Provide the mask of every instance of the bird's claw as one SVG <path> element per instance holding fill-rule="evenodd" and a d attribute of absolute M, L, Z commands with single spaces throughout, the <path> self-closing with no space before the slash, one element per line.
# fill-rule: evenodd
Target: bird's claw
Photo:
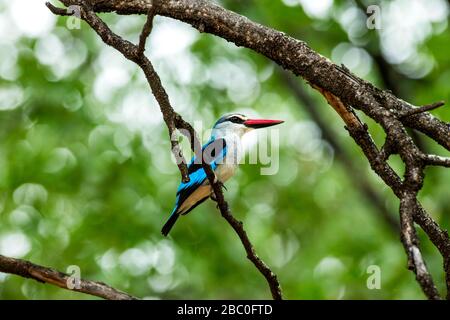
<path fill-rule="evenodd" d="M 226 189 L 224 190 L 228 191 L 226 187 L 222 182 L 218 181 L 215 183 L 222 189 Z"/>
<path fill-rule="evenodd" d="M 223 183 L 218 180 L 217 179 L 215 183 L 222 189 L 224 189 L 228 191 L 226 187 Z M 217 202 L 217 200 L 216 196 L 213 190 L 212 193 L 210 195 L 210 199 L 214 201 L 215 202 Z M 217 208 L 219 207 L 218 202 L 217 204 Z"/>

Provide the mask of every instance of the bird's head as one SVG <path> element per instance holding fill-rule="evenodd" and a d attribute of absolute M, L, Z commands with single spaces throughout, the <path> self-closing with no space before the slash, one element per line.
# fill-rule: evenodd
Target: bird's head
<path fill-rule="evenodd" d="M 241 137 L 246 133 L 254 129 L 256 129 L 268 127 L 283 123 L 284 121 L 280 120 L 258 119 L 251 119 L 241 114 L 237 113 L 233 113 L 222 116 L 215 124 L 213 128 L 213 131 L 216 136 L 223 136 L 231 134 L 237 135 Z"/>

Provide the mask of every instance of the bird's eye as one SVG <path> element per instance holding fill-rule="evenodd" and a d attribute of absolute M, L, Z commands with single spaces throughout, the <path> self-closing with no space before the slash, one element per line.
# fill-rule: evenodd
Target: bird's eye
<path fill-rule="evenodd" d="M 242 119 L 236 116 L 232 116 L 234 117 L 230 118 L 230 121 L 234 123 L 242 123 L 243 121 Z"/>

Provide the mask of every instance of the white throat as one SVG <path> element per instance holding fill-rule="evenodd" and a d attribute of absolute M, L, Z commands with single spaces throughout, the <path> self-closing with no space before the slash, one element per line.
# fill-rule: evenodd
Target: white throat
<path fill-rule="evenodd" d="M 212 136 L 216 139 L 222 138 L 225 139 L 227 151 L 225 156 L 221 164 L 217 166 L 216 172 L 218 179 L 222 182 L 224 182 L 234 175 L 235 172 L 244 155 L 243 156 L 244 150 L 242 144 L 242 138 L 244 134 L 250 130 L 247 128 L 242 128 L 243 126 L 239 128 L 228 126 L 226 127 L 218 128 L 214 128 L 212 132 Z"/>

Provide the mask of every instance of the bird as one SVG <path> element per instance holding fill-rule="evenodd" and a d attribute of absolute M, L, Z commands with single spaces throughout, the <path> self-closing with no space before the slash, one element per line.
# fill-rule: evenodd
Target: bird
<path fill-rule="evenodd" d="M 242 156 L 241 138 L 247 133 L 254 129 L 265 128 L 283 123 L 285 121 L 280 120 L 258 119 L 250 119 L 244 115 L 239 113 L 231 113 L 223 116 L 217 120 L 212 129 L 210 138 L 207 143 L 202 146 L 202 152 L 203 160 L 210 165 L 215 174 L 217 180 L 222 186 L 230 178 L 234 175 Z M 161 233 L 166 237 L 179 217 L 187 214 L 210 197 L 214 200 L 213 190 L 202 165 L 202 161 L 193 156 L 188 166 L 189 182 L 180 182 L 176 195 L 175 205 L 168 219 L 162 228 Z"/>

